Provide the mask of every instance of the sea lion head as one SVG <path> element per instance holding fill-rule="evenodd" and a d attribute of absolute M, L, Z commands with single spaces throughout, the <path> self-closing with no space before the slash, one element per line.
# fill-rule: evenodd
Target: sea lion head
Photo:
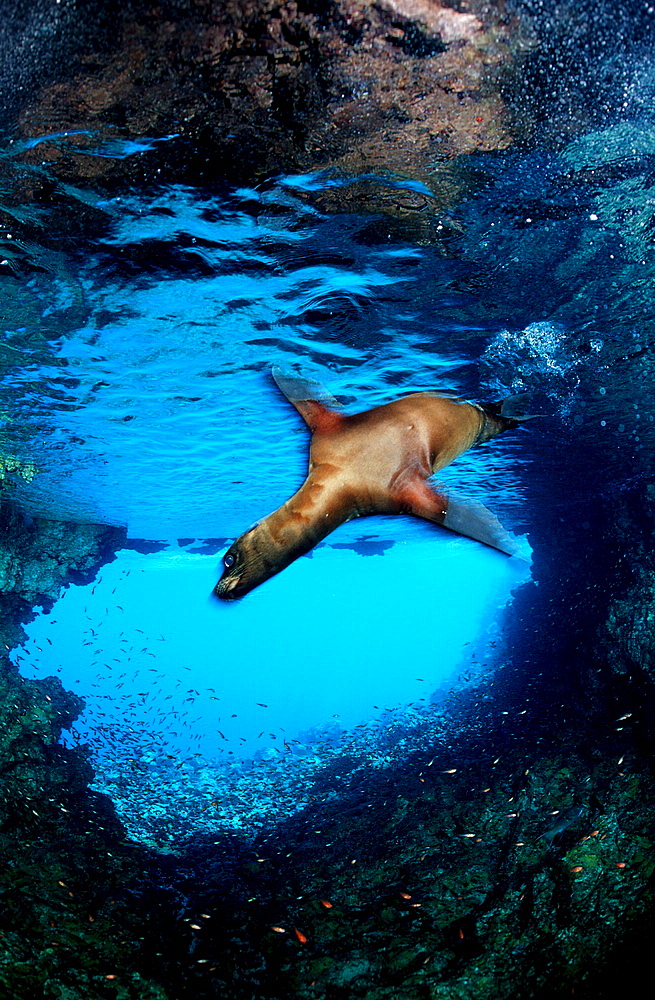
<path fill-rule="evenodd" d="M 261 560 L 257 557 L 256 547 L 250 537 L 258 525 L 254 525 L 238 538 L 229 548 L 223 556 L 223 572 L 213 591 L 214 595 L 224 600 L 235 600 L 242 597 L 259 584 L 268 574 L 256 571 Z"/>
<path fill-rule="evenodd" d="M 275 550 L 271 543 L 270 534 L 264 522 L 257 522 L 235 541 L 226 552 L 223 558 L 223 572 L 213 591 L 214 595 L 220 599 L 232 601 L 242 597 L 286 566 L 295 556 Z"/>

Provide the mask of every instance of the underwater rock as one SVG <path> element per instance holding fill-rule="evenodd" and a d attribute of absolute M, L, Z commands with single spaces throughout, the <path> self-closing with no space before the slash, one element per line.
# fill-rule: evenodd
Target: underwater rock
<path fill-rule="evenodd" d="M 103 525 L 85 524 L 31 518 L 21 512 L 5 499 L 0 507 L 0 605 L 7 609 L 23 608 L 23 621 L 29 621 L 33 615 L 32 606 L 36 604 L 47 605 L 59 597 L 62 586 L 73 579 L 77 582 L 92 579 L 99 566 L 112 559 L 125 536 L 124 530 Z"/>
<path fill-rule="evenodd" d="M 54 677 L 37 683 L 20 678 L 15 667 L 4 657 L 0 659 L 0 769 L 3 777 L 0 793 L 0 994 L 20 1000 L 41 996 L 87 997 L 102 994 L 102 983 L 117 976 L 110 970 L 121 969 L 122 996 L 155 1000 L 167 995 L 125 965 L 126 953 L 135 950 L 125 939 L 132 937 L 120 910 L 124 881 L 136 875 L 131 848 L 123 843 L 124 833 L 109 799 L 87 789 L 93 774 L 83 751 L 66 748 L 58 742 L 62 728 L 67 728 L 81 710 L 82 700 L 65 691 Z"/>
<path fill-rule="evenodd" d="M 26 163 L 47 165 L 50 173 L 64 180 L 104 182 L 183 179 L 188 172 L 195 180 L 232 177 L 241 181 L 277 173 L 337 166 L 358 173 L 382 169 L 427 178 L 435 160 L 474 150 L 505 149 L 512 140 L 504 101 L 493 81 L 494 72 L 519 58 L 526 44 L 517 19 L 509 15 L 502 4 L 491 6 L 475 0 L 465 14 L 434 0 L 335 0 L 323 6 L 292 0 L 217 3 L 206 0 L 189 8 L 182 2 L 120 7 L 111 39 L 79 56 L 76 71 L 43 88 L 37 99 L 21 110 L 18 127 L 24 139 L 44 138 L 20 154 Z"/>
<path fill-rule="evenodd" d="M 22 626 L 34 617 L 36 604 L 48 608 L 59 597 L 63 586 L 72 581 L 79 582 L 92 579 L 100 566 L 114 559 L 116 551 L 125 541 L 125 530 L 104 525 L 84 524 L 33 518 L 23 513 L 6 497 L 0 503 L 0 639 L 8 650 L 24 642 L 25 634 Z"/>
<path fill-rule="evenodd" d="M 45 822 L 48 814 L 61 818 L 61 800 L 85 789 L 92 776 L 91 768 L 75 753 L 67 751 L 57 743 L 63 728 L 68 728 L 84 706 L 82 700 L 73 694 L 65 691 L 58 680 L 51 678 L 41 682 L 31 682 L 19 677 L 16 668 L 4 659 L 0 666 L 0 714 L 3 723 L 0 738 L 0 759 L 3 776 L 2 801 L 0 808 L 0 828 L 23 826 L 27 817 L 33 823 L 35 817 Z"/>
<path fill-rule="evenodd" d="M 606 622 L 598 630 L 598 649 L 606 659 L 607 666 L 622 680 L 626 687 L 627 707 L 634 710 L 622 721 L 629 726 L 635 723 L 634 712 L 639 714 L 641 722 L 649 722 L 649 733 L 655 720 L 655 573 L 655 558 L 652 541 L 655 528 L 655 486 L 647 484 L 633 494 L 617 516 L 617 540 L 625 546 L 624 573 L 624 586 L 616 594 L 610 605 Z"/>

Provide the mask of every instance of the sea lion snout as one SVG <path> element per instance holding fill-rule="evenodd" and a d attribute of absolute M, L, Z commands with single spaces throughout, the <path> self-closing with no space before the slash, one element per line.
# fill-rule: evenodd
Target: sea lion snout
<path fill-rule="evenodd" d="M 239 585 L 239 577 L 228 577 L 220 579 L 215 587 L 213 592 L 216 597 L 225 600 L 233 600 L 240 595 L 234 593 L 235 588 Z"/>

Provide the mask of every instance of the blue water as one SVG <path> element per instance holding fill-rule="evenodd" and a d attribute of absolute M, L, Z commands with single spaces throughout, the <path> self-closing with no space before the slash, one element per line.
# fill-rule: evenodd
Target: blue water
<path fill-rule="evenodd" d="M 173 188 L 152 199 L 120 198 L 101 206 L 113 223 L 91 261 L 78 262 L 74 288 L 59 287 L 59 296 L 76 294 L 83 300 L 88 322 L 56 340 L 52 368 L 26 366 L 7 382 L 17 390 L 30 386 L 20 411 L 25 434 L 39 434 L 39 486 L 22 492 L 23 502 L 35 513 L 126 525 L 132 538 L 229 537 L 288 497 L 290 477 L 298 481 L 305 464 L 303 426 L 267 376 L 272 364 L 300 365 L 307 374 L 329 383 L 330 391 L 363 409 L 411 391 L 479 391 L 478 375 L 460 340 L 481 336 L 478 330 L 441 329 L 437 351 L 432 326 L 441 326 L 440 301 L 414 302 L 425 277 L 448 288 L 459 269 L 452 262 L 410 246 L 372 246 L 357 241 L 369 220 L 323 217 L 300 201 L 283 181 L 271 192 L 242 191 L 211 198 L 189 189 Z M 519 489 L 514 460 L 504 460 L 505 473 Z M 517 448 L 503 442 L 497 450 L 501 456 Z"/>
<path fill-rule="evenodd" d="M 483 400 L 526 391 L 540 420 L 466 454 L 439 478 L 447 487 L 485 502 L 538 559 L 557 524 L 585 518 L 611 489 L 616 496 L 647 473 L 654 418 L 650 391 L 622 379 L 622 359 L 650 345 L 642 321 L 648 305 L 648 264 L 639 218 L 650 193 L 651 126 L 624 123 L 572 142 L 558 154 L 477 158 L 480 185 L 455 213 L 443 213 L 443 242 L 429 245 L 385 232 L 384 219 L 368 214 L 323 214 L 312 203 L 311 192 L 348 180 L 323 175 L 277 178 L 257 189 L 199 190 L 181 185 L 107 199 L 88 191 L 71 193 L 103 216 L 102 232 L 91 245 L 61 252 L 2 237 L 11 267 L 38 264 L 11 293 L 10 324 L 2 339 L 16 361 L 5 377 L 3 449 L 39 471 L 29 483 L 15 475 L 14 494 L 26 515 L 125 526 L 130 539 L 162 543 L 150 555 L 124 548 L 91 585 L 71 585 L 52 609 L 37 616 L 16 659 L 26 677 L 55 675 L 85 699 L 86 710 L 64 740 L 89 744 L 98 789 L 111 791 L 129 830 L 140 831 L 143 806 L 129 779 L 137 765 L 151 810 L 184 817 L 186 831 L 219 822 L 235 828 L 299 806 L 315 775 L 343 751 L 367 761 L 389 759 L 388 733 L 397 725 L 434 730 L 447 692 L 496 670 L 507 634 L 507 602 L 531 578 L 529 565 L 409 518 L 372 518 L 342 526 L 324 544 L 232 607 L 208 597 L 220 573 L 220 555 L 231 540 L 286 499 L 302 481 L 307 459 L 307 430 L 269 378 L 272 364 L 295 368 L 324 383 L 352 412 L 425 389 Z M 600 184 L 570 174 L 617 161 L 624 172 Z M 177 826 L 149 830 L 158 844 L 177 837 Z M 141 144 L 102 155 L 147 155 L 149 136 Z M 170 777 L 172 768 L 183 768 L 184 786 Z M 403 187 L 404 179 L 384 177 L 379 183 Z"/>
<path fill-rule="evenodd" d="M 530 575 L 525 564 L 476 547 L 471 542 L 453 538 L 431 547 L 428 540 L 403 540 L 379 556 L 363 556 L 350 549 L 323 546 L 238 604 L 223 607 L 208 597 L 216 571 L 216 558 L 172 548 L 147 556 L 123 550 L 116 561 L 103 569 L 99 584 L 71 587 L 50 615 L 43 615 L 29 627 L 31 641 L 19 656 L 23 671 L 41 675 L 55 667 L 64 685 L 86 697 L 88 723 L 75 729 L 95 744 L 94 723 L 120 725 L 128 721 L 147 737 L 158 736 L 181 754 L 199 750 L 207 757 L 235 756 L 241 759 L 281 744 L 284 733 L 289 739 L 337 720 L 343 731 L 410 702 L 429 702 L 436 688 L 457 674 L 465 647 L 486 633 L 514 587 Z M 433 650 L 416 651 L 417 622 L 436 633 Z M 476 572 L 480 576 L 472 596 L 471 575 Z M 412 579 L 400 592 L 396 581 Z M 436 582 L 447 575 L 447 590 Z"/>

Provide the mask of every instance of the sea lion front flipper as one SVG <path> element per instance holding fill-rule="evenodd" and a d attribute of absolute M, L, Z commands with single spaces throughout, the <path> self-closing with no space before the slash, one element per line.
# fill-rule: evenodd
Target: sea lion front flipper
<path fill-rule="evenodd" d="M 327 429 L 342 419 L 341 415 L 334 412 L 333 407 L 340 407 L 339 403 L 323 385 L 317 381 L 286 373 L 277 366 L 273 366 L 271 372 L 276 385 L 302 416 L 312 432 L 318 428 Z"/>

